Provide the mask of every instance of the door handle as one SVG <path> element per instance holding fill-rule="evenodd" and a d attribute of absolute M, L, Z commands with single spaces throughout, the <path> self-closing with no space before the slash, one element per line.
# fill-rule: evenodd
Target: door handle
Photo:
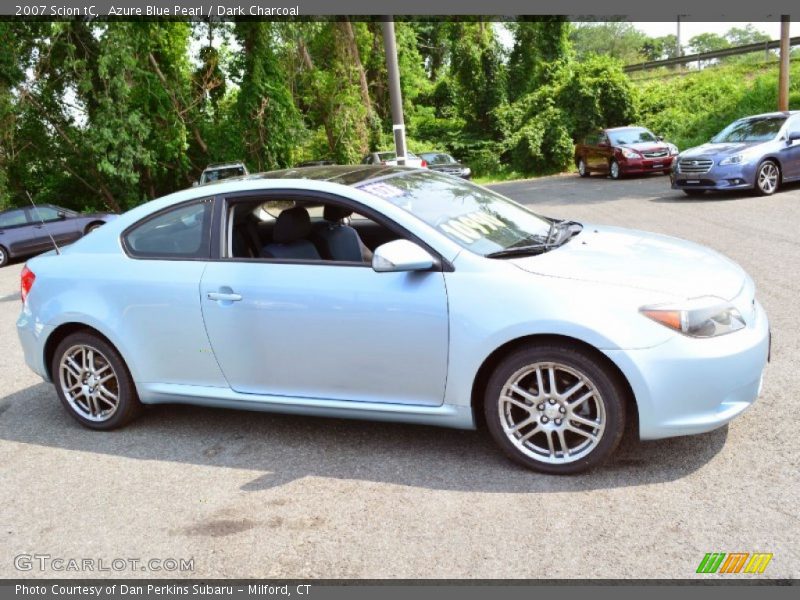
<path fill-rule="evenodd" d="M 207 297 L 209 300 L 216 301 L 223 301 L 234 302 L 242 300 L 242 295 L 230 292 L 208 292 Z"/>

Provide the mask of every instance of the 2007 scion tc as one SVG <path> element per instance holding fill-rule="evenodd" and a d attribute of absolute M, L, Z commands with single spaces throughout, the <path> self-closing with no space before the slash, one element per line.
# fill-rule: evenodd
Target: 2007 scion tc
<path fill-rule="evenodd" d="M 545 473 L 573 473 L 598 465 L 616 449 L 627 421 L 637 420 L 641 439 L 701 433 L 721 426 L 743 412 L 758 397 L 769 347 L 769 326 L 750 277 L 736 264 L 708 248 L 661 235 L 542 217 L 496 193 L 457 178 L 425 170 L 391 166 L 330 166 L 278 171 L 192 188 L 137 207 L 62 252 L 32 259 L 22 272 L 22 310 L 17 326 L 28 366 L 54 385 L 67 412 L 88 428 L 110 430 L 131 421 L 145 404 L 178 402 L 309 415 L 409 422 L 472 429 L 482 414 L 498 446 L 513 460 Z"/>

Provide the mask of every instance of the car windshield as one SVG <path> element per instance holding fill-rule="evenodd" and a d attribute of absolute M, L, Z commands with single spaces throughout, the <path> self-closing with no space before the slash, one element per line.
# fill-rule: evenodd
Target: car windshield
<path fill-rule="evenodd" d="M 420 155 L 423 159 L 427 161 L 430 165 L 449 164 L 456 162 L 453 157 L 448 154 L 440 153 L 425 153 Z"/>
<path fill-rule="evenodd" d="M 744 119 L 735 122 L 731 124 L 710 141 L 713 143 L 763 142 L 771 140 L 775 138 L 787 118 L 779 115 L 771 117 L 764 117 Z"/>
<path fill-rule="evenodd" d="M 463 247 L 478 254 L 485 255 L 515 247 L 544 243 L 551 229 L 551 221 L 541 217 L 501 195 L 484 188 L 431 171 L 418 171 L 376 181 L 365 182 L 359 188 L 389 201 L 430 225 Z"/>
<path fill-rule="evenodd" d="M 244 175 L 244 168 L 240 166 L 220 168 L 203 173 L 203 182 L 211 182 Z"/>
<path fill-rule="evenodd" d="M 651 132 L 644 128 L 630 128 L 626 129 L 608 132 L 609 137 L 612 145 L 625 145 L 641 143 L 657 142 L 658 138 Z"/>

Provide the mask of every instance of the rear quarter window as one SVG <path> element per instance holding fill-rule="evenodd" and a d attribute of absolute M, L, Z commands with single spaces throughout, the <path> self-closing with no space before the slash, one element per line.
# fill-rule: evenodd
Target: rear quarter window
<path fill-rule="evenodd" d="M 181 205 L 150 217 L 128 229 L 123 235 L 124 245 L 127 251 L 131 256 L 143 258 L 187 259 L 210 258 L 210 236 L 212 208 L 212 201 L 209 199 Z"/>

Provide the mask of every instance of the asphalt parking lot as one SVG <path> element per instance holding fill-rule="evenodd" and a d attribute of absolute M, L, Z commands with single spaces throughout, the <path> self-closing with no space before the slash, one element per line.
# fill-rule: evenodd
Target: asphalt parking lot
<path fill-rule="evenodd" d="M 800 242 L 800 185 L 768 198 L 734 195 L 690 199 L 672 190 L 662 175 L 614 182 L 600 177 L 559 176 L 495 186 L 498 190 L 546 215 L 645 229 L 682 237 L 713 247 L 739 262 L 754 278 L 773 327 L 773 353 L 761 399 L 731 426 L 705 435 L 644 443 L 627 439 L 613 461 L 600 470 L 573 478 L 539 475 L 514 466 L 495 449 L 487 433 L 171 406 L 154 407 L 127 429 L 111 433 L 90 432 L 77 425 L 60 407 L 54 391 L 25 368 L 14 325 L 18 309 L 19 262 L 0 272 L 0 576 L 85 576 L 84 572 L 16 571 L 14 557 L 23 553 L 68 558 L 194 559 L 194 572 L 99 572 L 94 576 L 133 576 L 383 578 L 690 578 L 706 552 L 771 552 L 775 556 L 762 577 L 798 578 L 800 561 L 798 408 L 800 401 Z"/>

